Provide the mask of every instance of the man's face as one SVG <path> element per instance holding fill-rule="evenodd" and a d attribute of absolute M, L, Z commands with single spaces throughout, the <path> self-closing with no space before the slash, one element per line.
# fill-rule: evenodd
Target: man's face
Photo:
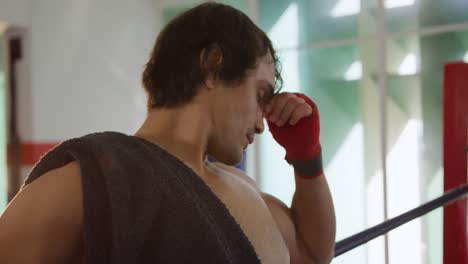
<path fill-rule="evenodd" d="M 228 165 L 237 165 L 242 159 L 243 150 L 253 141 L 255 134 L 262 133 L 264 129 L 263 116 L 264 105 L 272 98 L 275 79 L 275 69 L 271 55 L 269 54 L 259 59 L 256 68 L 248 72 L 246 78 L 240 83 L 233 86 L 221 86 L 213 98 L 215 107 L 212 114 L 214 126 L 214 130 L 208 141 L 208 153 L 213 156 L 215 159 Z"/>

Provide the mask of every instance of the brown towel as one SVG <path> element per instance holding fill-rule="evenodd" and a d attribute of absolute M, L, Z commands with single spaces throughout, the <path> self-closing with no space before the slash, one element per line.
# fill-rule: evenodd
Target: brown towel
<path fill-rule="evenodd" d="M 100 132 L 65 141 L 46 154 L 34 167 L 23 185 L 28 184 L 48 171 L 63 166 L 72 161 L 76 160 L 80 162 L 82 178 L 84 217 L 84 263 L 90 264 L 119 263 L 125 264 L 150 263 L 260 263 L 252 245 L 226 207 L 191 169 L 179 160 L 156 145 L 140 138 L 115 132 Z"/>

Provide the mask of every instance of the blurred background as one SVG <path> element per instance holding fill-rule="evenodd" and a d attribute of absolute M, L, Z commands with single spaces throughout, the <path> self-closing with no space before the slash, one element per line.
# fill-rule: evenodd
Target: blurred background
<path fill-rule="evenodd" d="M 321 136 L 326 176 L 330 185 L 337 213 L 337 240 L 343 239 L 443 194 L 442 143 L 442 124 L 443 64 L 455 61 L 468 61 L 468 0 L 226 0 L 221 2 L 231 5 L 243 11 L 269 35 L 279 53 L 284 81 L 283 91 L 298 91 L 313 97 L 321 112 Z M 91 1 L 87 0 L 0 0 L 0 213 L 31 168 L 46 151 L 64 140 L 99 131 L 117 131 L 133 135 L 146 116 L 145 95 L 140 83 L 142 71 L 158 33 L 165 24 L 176 15 L 203 1 L 181 0 L 140 0 L 136 1 L 110 0 Z M 442 264 L 443 241 L 442 236 L 442 210 L 438 209 L 389 233 L 387 251 L 382 237 L 337 258 L 332 263 L 389 263 Z M 276 196 L 289 205 L 294 189 L 292 169 L 283 159 L 285 154 L 268 133 L 264 133 L 247 151 L 244 162 L 240 167 L 257 180 L 262 190 Z"/>

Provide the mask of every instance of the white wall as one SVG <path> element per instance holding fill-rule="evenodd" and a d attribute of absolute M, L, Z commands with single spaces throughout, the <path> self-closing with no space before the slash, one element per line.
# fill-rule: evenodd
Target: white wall
<path fill-rule="evenodd" d="M 154 0 L 143 0 L 131 2 L 120 0 L 80 1 L 49 0 L 33 1 L 31 15 L 31 60 L 33 111 L 33 140 L 45 142 L 56 141 L 96 131 L 111 130 L 132 134 L 145 116 L 145 95 L 140 84 L 140 78 L 142 70 L 161 25 L 160 17 Z"/>
<path fill-rule="evenodd" d="M 22 27 L 28 27 L 30 24 L 30 20 L 31 16 L 30 14 L 31 4 L 32 0 L 0 0 L 0 21 L 7 21 L 12 24 Z"/>
<path fill-rule="evenodd" d="M 140 83 L 140 77 L 143 67 L 162 24 L 156 1 L 150 0 L 141 0 L 130 3 L 123 0 L 78 1 L 68 0 L 43 0 L 39 1 L 19 0 L 0 0 L 0 20 L 23 30 L 24 58 L 18 65 L 20 75 L 18 79 L 19 129 L 22 140 L 32 142 L 54 142 L 96 131 L 111 130 L 132 133 L 145 117 L 145 96 Z"/>
<path fill-rule="evenodd" d="M 34 151 L 39 151 L 41 144 L 58 143 L 64 140 L 94 132 L 110 130 L 133 134 L 145 118 L 146 112 L 146 97 L 140 82 L 142 72 L 162 23 L 162 17 L 156 0 L 141 0 L 129 2 L 124 0 L 43 0 L 39 1 L 23 0 L 0 0 L 0 26 L 10 25 L 3 36 L 22 35 L 24 57 L 17 63 L 18 132 L 22 143 L 27 144 L 31 143 L 34 149 L 29 149 L 21 156 L 36 155 Z M 26 176 L 32 165 L 26 162 L 21 164 L 21 175 Z M 1 107 L 7 108 L 3 103 Z"/>

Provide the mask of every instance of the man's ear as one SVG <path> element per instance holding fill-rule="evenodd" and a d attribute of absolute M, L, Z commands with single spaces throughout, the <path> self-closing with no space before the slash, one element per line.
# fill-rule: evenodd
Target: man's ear
<path fill-rule="evenodd" d="M 223 54 L 221 48 L 217 44 L 213 44 L 208 47 L 203 49 L 200 54 L 200 68 L 202 72 L 205 77 L 204 84 L 208 89 L 213 89 L 217 86 L 219 74 L 223 66 Z"/>

